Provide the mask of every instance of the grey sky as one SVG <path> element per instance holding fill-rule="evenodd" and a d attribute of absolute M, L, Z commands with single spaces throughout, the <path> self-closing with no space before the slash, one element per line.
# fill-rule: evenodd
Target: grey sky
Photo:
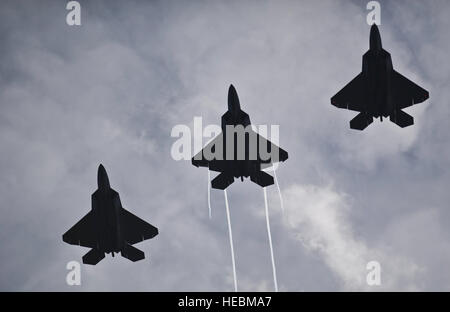
<path fill-rule="evenodd" d="M 205 124 L 218 123 L 225 110 L 228 85 L 233 82 L 239 94 L 242 106 L 254 124 L 280 124 L 280 144 L 291 156 L 277 171 L 287 211 L 282 215 L 275 186 L 268 189 L 279 288 L 283 291 L 376 290 L 450 290 L 450 224 L 449 199 L 450 111 L 447 99 L 450 95 L 450 44 L 448 38 L 450 7 L 448 1 L 382 1 L 382 24 L 380 29 L 385 49 L 392 53 L 394 68 L 430 91 L 431 100 L 407 110 L 415 117 L 415 126 L 403 130 L 391 123 L 376 121 L 363 133 L 350 130 L 348 124 L 354 113 L 332 107 L 329 98 L 361 71 L 361 58 L 368 48 L 369 27 L 366 23 L 366 1 L 82 1 L 82 27 L 67 27 L 65 1 L 1 1 L 0 7 L 0 184 L 2 217 L 0 221 L 0 290 L 68 290 L 229 291 L 233 286 L 223 192 L 212 191 L 212 221 L 208 220 L 205 169 L 198 169 L 185 161 L 175 162 L 170 156 L 172 126 L 182 123 L 192 127 L 193 116 L 202 116 Z M 88 249 L 64 244 L 60 236 L 90 210 L 90 194 L 96 190 L 96 170 L 100 162 L 107 167 L 112 187 L 120 193 L 123 206 L 160 229 L 160 235 L 137 246 L 146 253 L 146 260 L 134 264 L 121 257 L 107 257 L 95 267 L 82 266 L 82 287 L 66 286 L 66 262 L 80 259 Z M 265 226 L 263 192 L 256 184 L 236 182 L 228 190 L 234 236 L 239 290 L 273 290 L 269 250 Z M 382 265 L 382 287 L 370 288 L 365 285 L 366 262 L 377 259 Z"/>

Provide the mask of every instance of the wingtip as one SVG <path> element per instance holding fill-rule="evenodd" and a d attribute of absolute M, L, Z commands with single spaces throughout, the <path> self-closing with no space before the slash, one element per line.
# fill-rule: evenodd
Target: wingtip
<path fill-rule="evenodd" d="M 332 105 L 339 108 L 341 107 L 339 106 L 337 101 L 335 97 L 335 96 L 330 99 L 331 105 Z"/>

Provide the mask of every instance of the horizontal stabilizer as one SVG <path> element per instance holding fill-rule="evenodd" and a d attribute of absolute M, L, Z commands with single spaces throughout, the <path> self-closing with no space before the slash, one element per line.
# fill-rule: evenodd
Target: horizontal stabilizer
<path fill-rule="evenodd" d="M 83 256 L 82 259 L 83 263 L 86 264 L 95 265 L 103 259 L 105 258 L 105 256 L 104 252 L 102 252 L 96 249 L 91 249 L 88 253 Z"/>
<path fill-rule="evenodd" d="M 394 123 L 403 128 L 410 126 L 414 124 L 414 118 L 401 110 L 397 110 L 390 116 L 390 120 Z"/>
<path fill-rule="evenodd" d="M 365 113 L 359 113 L 355 118 L 350 121 L 350 127 L 351 129 L 360 130 L 362 131 L 363 130 L 370 125 L 373 121 L 373 117 Z"/>
<path fill-rule="evenodd" d="M 262 171 L 258 171 L 255 175 L 251 175 L 250 177 L 252 182 L 253 182 L 263 187 L 266 187 L 274 184 L 274 178 L 270 175 Z"/>
<path fill-rule="evenodd" d="M 234 177 L 230 175 L 225 173 L 221 173 L 211 181 L 211 184 L 212 188 L 217 189 L 224 190 L 230 185 L 234 182 Z"/>
<path fill-rule="evenodd" d="M 121 252 L 121 254 L 123 257 L 128 259 L 134 262 L 141 260 L 145 258 L 145 253 L 140 250 L 128 244 L 125 244 Z"/>

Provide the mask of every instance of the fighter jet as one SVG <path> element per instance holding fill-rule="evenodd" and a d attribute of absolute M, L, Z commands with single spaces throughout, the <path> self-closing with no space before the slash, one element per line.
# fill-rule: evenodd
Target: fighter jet
<path fill-rule="evenodd" d="M 358 130 L 363 130 L 373 122 L 373 118 L 379 118 L 382 122 L 384 117 L 389 117 L 392 122 L 403 128 L 414 125 L 414 118 L 401 110 L 405 108 L 423 102 L 429 98 L 429 93 L 425 90 L 397 72 L 393 68 L 391 56 L 388 52 L 383 49 L 380 34 L 377 26 L 375 24 L 371 27 L 370 36 L 370 50 L 363 55 L 362 72 L 333 97 L 331 99 L 331 104 L 339 108 L 343 108 L 360 112 L 354 119 L 350 121 L 350 128 Z"/>
<path fill-rule="evenodd" d="M 288 153 L 252 130 L 249 115 L 245 112 L 241 110 L 239 99 L 236 91 L 233 85 L 230 85 L 228 95 L 228 111 L 222 116 L 221 121 L 222 132 L 208 144 L 196 155 L 192 159 L 192 164 L 197 167 L 207 167 L 213 171 L 221 173 L 211 181 L 212 188 L 224 190 L 234 182 L 234 178 L 241 178 L 241 182 L 245 178 L 250 177 L 251 181 L 263 187 L 274 184 L 274 177 L 261 170 L 270 167 L 274 162 L 285 161 L 288 157 Z M 231 144 L 227 143 L 227 134 L 229 130 L 236 131 L 228 135 Z M 236 130 L 240 127 L 246 131 L 240 132 Z M 214 157 L 210 156 L 215 153 Z M 263 156 L 261 152 L 265 153 Z"/>
<path fill-rule="evenodd" d="M 111 253 L 114 258 L 114 253 L 121 253 L 122 256 L 134 262 L 145 258 L 144 253 L 131 245 L 154 237 L 159 233 L 157 228 L 139 218 L 123 208 L 118 193 L 110 187 L 108 176 L 104 167 L 101 164 L 98 169 L 98 188 L 92 195 L 92 210 L 63 235 L 63 241 L 69 244 L 82 246 L 92 248 L 89 252 L 82 257 L 83 263 L 93 265 L 95 265 L 105 257 L 105 253 Z"/>

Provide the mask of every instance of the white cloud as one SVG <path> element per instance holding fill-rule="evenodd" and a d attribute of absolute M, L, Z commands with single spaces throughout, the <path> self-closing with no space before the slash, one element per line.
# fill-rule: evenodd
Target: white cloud
<path fill-rule="evenodd" d="M 340 281 L 344 290 L 418 290 L 415 281 L 421 269 L 415 263 L 410 260 L 402 258 L 395 254 L 387 253 L 384 247 L 370 246 L 354 233 L 349 217 L 352 209 L 347 196 L 337 192 L 330 187 L 320 187 L 308 185 L 293 185 L 283 193 L 286 207 L 286 221 L 298 241 L 302 242 L 302 246 L 313 252 L 319 253 L 323 262 L 328 266 Z M 381 279 L 382 283 L 380 287 L 368 286 L 366 282 L 366 277 L 368 273 L 366 266 L 370 261 L 377 261 L 381 264 L 382 272 Z"/>

